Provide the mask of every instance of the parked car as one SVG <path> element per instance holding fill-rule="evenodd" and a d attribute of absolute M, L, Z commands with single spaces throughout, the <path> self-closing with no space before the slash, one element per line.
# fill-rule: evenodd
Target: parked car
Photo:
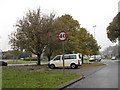
<path fill-rule="evenodd" d="M 96 60 L 95 59 L 94 56 L 91 56 L 89 60 L 92 61 Z"/>
<path fill-rule="evenodd" d="M 112 60 L 116 60 L 116 57 L 112 57 Z"/>
<path fill-rule="evenodd" d="M 0 66 L 7 66 L 7 63 L 3 61 L 0 61 Z"/>
<path fill-rule="evenodd" d="M 67 67 L 72 67 L 70 68 L 74 69 L 81 65 L 82 64 L 80 55 L 78 54 L 65 54 L 64 57 L 64 64 L 65 62 L 64 66 Z M 63 55 L 56 55 L 58 56 L 54 56 L 56 57 L 52 59 L 49 63 L 49 66 L 52 70 L 53 69 L 56 67 L 63 67 Z"/>
<path fill-rule="evenodd" d="M 90 57 L 89 61 L 95 61 L 100 62 L 101 60 L 101 56 L 99 55 L 94 55 Z"/>

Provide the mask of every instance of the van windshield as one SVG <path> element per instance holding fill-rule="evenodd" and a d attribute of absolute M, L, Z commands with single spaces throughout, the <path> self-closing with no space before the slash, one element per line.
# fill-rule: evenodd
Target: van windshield
<path fill-rule="evenodd" d="M 60 56 L 58 56 L 53 59 L 55 60 L 60 60 Z"/>

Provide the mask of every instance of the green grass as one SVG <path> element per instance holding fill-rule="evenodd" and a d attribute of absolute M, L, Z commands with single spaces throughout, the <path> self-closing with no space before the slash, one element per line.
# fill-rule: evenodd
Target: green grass
<path fill-rule="evenodd" d="M 24 59 L 37 59 L 37 57 L 27 57 Z"/>
<path fill-rule="evenodd" d="M 36 71 L 32 70 L 30 71 L 26 70 L 22 70 L 14 67 L 3 67 L 2 78 L 3 78 L 2 85 L 3 88 L 54 88 L 66 82 L 76 78 L 80 77 L 80 74 L 73 73 L 67 72 L 68 73 L 64 72 L 60 72 L 46 71 Z"/>
<path fill-rule="evenodd" d="M 20 60 L 16 60 L 14 61 L 10 61 L 6 62 L 9 64 L 13 64 L 20 63 L 18 64 L 23 63 L 37 63 L 37 61 L 26 61 Z M 47 63 L 47 61 L 40 61 L 43 63 Z"/>
<path fill-rule="evenodd" d="M 81 65 L 85 67 L 92 66 L 98 66 L 107 65 L 103 63 L 85 63 Z"/>

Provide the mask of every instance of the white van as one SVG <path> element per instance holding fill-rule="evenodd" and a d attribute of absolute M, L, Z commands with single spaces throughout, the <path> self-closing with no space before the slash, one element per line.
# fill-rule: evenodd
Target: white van
<path fill-rule="evenodd" d="M 64 66 L 67 67 L 72 67 L 70 68 L 74 69 L 81 65 L 82 64 L 80 55 L 78 54 L 65 54 L 64 57 Z M 58 56 L 54 56 L 56 57 L 52 59 L 49 63 L 49 67 L 52 69 L 56 67 L 63 67 L 63 55 L 56 55 Z"/>

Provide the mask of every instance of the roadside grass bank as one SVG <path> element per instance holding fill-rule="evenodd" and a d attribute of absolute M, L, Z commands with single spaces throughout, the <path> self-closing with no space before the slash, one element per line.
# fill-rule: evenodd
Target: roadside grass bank
<path fill-rule="evenodd" d="M 115 61 L 116 63 L 120 63 L 120 59 L 119 61 Z"/>
<path fill-rule="evenodd" d="M 19 60 L 14 60 L 6 62 L 9 64 L 16 64 L 29 63 L 37 63 L 39 61 L 31 61 Z M 41 63 L 48 63 L 48 60 L 41 60 Z M 89 60 L 87 59 L 83 61 L 85 62 L 83 63 L 89 63 Z"/>
<path fill-rule="evenodd" d="M 4 67 L 3 65 L 2 70 L 2 88 L 54 88 L 64 83 L 76 78 L 80 77 L 81 75 L 79 74 L 67 72 L 63 72 L 47 71 L 42 71 L 38 70 L 40 69 L 40 67 L 36 70 L 37 69 L 32 70 L 22 69 L 26 67 L 28 66 L 26 66 L 21 69 L 22 68 L 12 67 Z"/>
<path fill-rule="evenodd" d="M 81 65 L 84 67 L 94 66 L 98 66 L 107 65 L 103 63 L 85 63 Z"/>
<path fill-rule="evenodd" d="M 120 61 L 117 62 L 120 63 Z"/>
<path fill-rule="evenodd" d="M 6 63 L 11 64 L 16 64 L 29 63 L 37 63 L 39 61 L 28 61 L 20 60 L 17 60 L 13 61 L 9 61 Z M 41 61 L 41 63 L 49 63 L 46 61 Z"/>

